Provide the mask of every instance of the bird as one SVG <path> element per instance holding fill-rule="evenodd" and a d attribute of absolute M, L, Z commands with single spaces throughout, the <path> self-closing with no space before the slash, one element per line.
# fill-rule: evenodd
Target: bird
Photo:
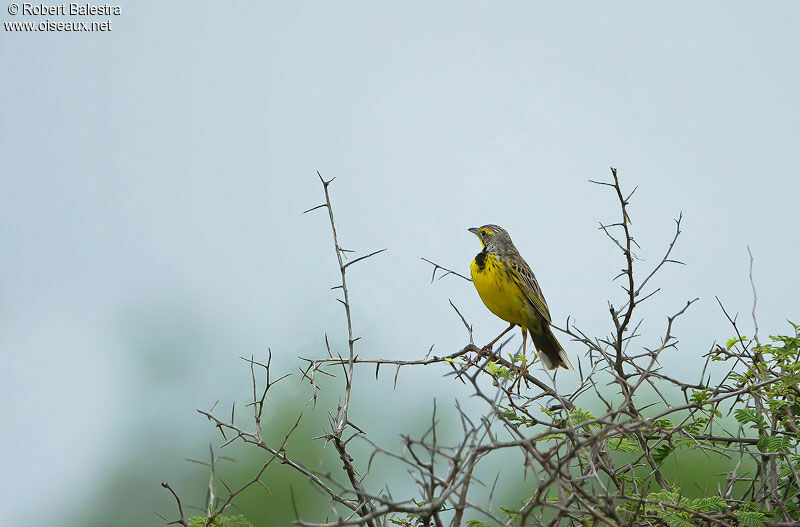
<path fill-rule="evenodd" d="M 504 335 L 516 326 L 521 328 L 523 342 L 522 351 L 524 359 L 528 332 L 545 368 L 552 370 L 560 367 L 570 370 L 574 370 L 572 363 L 550 328 L 551 322 L 550 312 L 534 273 L 515 247 L 508 232 L 501 227 L 493 224 L 488 224 L 481 227 L 467 229 L 478 237 L 482 245 L 482 251 L 476 255 L 470 266 L 472 281 L 481 299 L 488 309 L 497 316 L 511 325 L 483 349 L 489 349 Z"/>

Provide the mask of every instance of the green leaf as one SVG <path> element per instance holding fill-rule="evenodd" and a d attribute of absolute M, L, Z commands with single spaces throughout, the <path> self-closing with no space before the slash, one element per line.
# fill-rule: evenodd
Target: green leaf
<path fill-rule="evenodd" d="M 761 436 L 757 445 L 760 451 L 772 453 L 783 452 L 789 452 L 793 446 L 792 438 L 785 436 Z"/>
<path fill-rule="evenodd" d="M 690 398 L 691 401 L 696 403 L 701 406 L 711 397 L 711 391 L 707 389 L 701 390 L 694 390 Z"/>
<path fill-rule="evenodd" d="M 700 512 L 720 512 L 726 509 L 727 505 L 724 499 L 717 495 L 702 498 L 692 499 L 685 498 L 681 499 L 681 505 L 689 509 Z"/>
<path fill-rule="evenodd" d="M 501 377 L 505 378 L 509 376 L 509 372 L 506 367 L 499 364 L 495 361 L 490 361 L 486 366 L 487 372 L 494 377 Z"/>
<path fill-rule="evenodd" d="M 762 511 L 753 511 L 737 510 L 735 513 L 741 527 L 762 527 L 766 516 Z"/>
<path fill-rule="evenodd" d="M 759 430 L 766 431 L 769 427 L 763 414 L 757 412 L 753 409 L 749 408 L 734 409 L 734 416 L 740 424 L 752 423 L 751 428 Z"/>
<path fill-rule="evenodd" d="M 726 349 L 729 350 L 735 345 L 738 343 L 744 343 L 748 341 L 747 337 L 743 336 L 740 338 L 735 338 L 728 339 L 726 346 Z"/>
<path fill-rule="evenodd" d="M 655 427 L 662 428 L 670 429 L 674 427 L 673 423 L 668 419 L 659 419 L 652 422 Z"/>
<path fill-rule="evenodd" d="M 664 443 L 652 450 L 652 456 L 655 462 L 660 464 L 672 453 L 673 449 L 672 444 Z"/>
<path fill-rule="evenodd" d="M 504 406 L 499 406 L 500 412 L 499 412 L 504 418 L 513 423 L 517 423 L 521 426 L 534 426 L 535 423 L 532 423 L 527 417 L 516 414 L 512 408 Z"/>
<path fill-rule="evenodd" d="M 618 438 L 612 438 L 608 440 L 608 447 L 613 450 L 628 453 L 632 453 L 640 451 L 639 445 L 623 437 Z"/>
<path fill-rule="evenodd" d="M 698 418 L 689 423 L 686 427 L 686 431 L 693 435 L 697 435 L 705 428 L 709 421 L 709 419 L 705 418 Z"/>
<path fill-rule="evenodd" d="M 664 511 L 662 515 L 664 519 L 669 527 L 696 527 L 693 523 L 689 521 L 689 517 L 688 514 L 676 511 Z"/>
<path fill-rule="evenodd" d="M 650 493 L 647 497 L 648 500 L 654 501 L 658 501 L 666 503 L 676 504 L 678 500 L 678 494 L 667 489 L 661 489 L 661 490 Z"/>
<path fill-rule="evenodd" d="M 596 419 L 589 411 L 578 408 L 573 408 L 569 413 L 570 419 L 573 424 L 579 424 L 588 421 L 592 421 Z M 601 427 L 603 424 L 596 423 L 588 426 L 593 427 Z"/>

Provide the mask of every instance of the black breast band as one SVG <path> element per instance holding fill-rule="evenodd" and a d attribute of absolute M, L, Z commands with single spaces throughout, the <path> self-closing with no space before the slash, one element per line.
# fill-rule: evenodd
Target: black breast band
<path fill-rule="evenodd" d="M 485 260 L 487 255 L 487 251 L 485 249 L 479 253 L 475 256 L 475 261 L 478 266 L 479 270 L 484 270 L 485 266 Z"/>

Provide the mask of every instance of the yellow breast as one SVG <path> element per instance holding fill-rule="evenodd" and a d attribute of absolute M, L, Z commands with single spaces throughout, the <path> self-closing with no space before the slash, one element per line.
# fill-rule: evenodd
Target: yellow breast
<path fill-rule="evenodd" d="M 482 268 L 474 259 L 471 265 L 471 275 L 475 286 L 482 300 L 490 311 L 505 321 L 525 327 L 530 325 L 534 316 L 532 307 L 518 286 L 509 276 L 502 262 L 490 253 L 484 259 Z"/>

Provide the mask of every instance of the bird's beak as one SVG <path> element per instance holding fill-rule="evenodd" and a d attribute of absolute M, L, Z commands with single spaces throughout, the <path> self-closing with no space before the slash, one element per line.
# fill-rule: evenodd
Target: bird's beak
<path fill-rule="evenodd" d="M 480 237 L 479 229 L 477 228 L 469 228 L 468 231 L 474 234 L 479 237 Z"/>

